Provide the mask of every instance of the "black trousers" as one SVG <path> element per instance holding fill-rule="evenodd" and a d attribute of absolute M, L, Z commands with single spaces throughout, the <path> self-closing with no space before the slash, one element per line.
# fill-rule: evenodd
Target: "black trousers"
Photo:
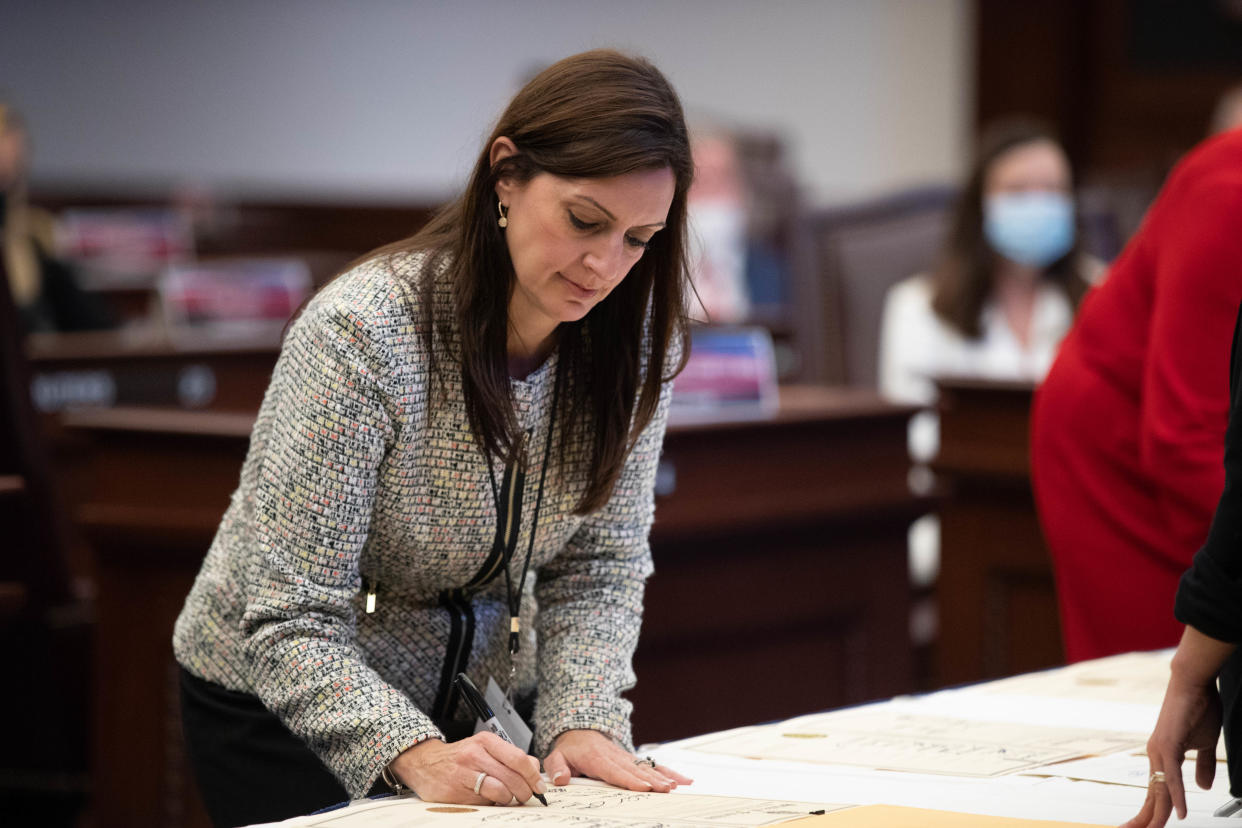
<path fill-rule="evenodd" d="M 1226 660 L 1219 675 L 1219 684 L 1223 710 L 1222 727 L 1228 761 L 1228 768 L 1230 783 L 1230 794 L 1236 798 L 1242 797 L 1242 648 L 1239 648 Z"/>
<path fill-rule="evenodd" d="M 216 828 L 229 828 L 302 816 L 351 798 L 318 757 L 253 695 L 233 691 L 180 670 L 182 725 L 189 759 L 206 809 Z M 435 720 L 448 742 L 466 738 L 473 734 L 474 720 Z M 532 720 L 535 696 L 532 692 L 515 700 L 515 709 L 528 722 Z M 369 793 L 373 796 L 390 790 L 378 779 Z"/>
<path fill-rule="evenodd" d="M 188 755 L 207 811 L 216 828 L 229 828 L 256 823 L 277 821 L 310 813 L 351 798 L 319 758 L 253 695 L 232 691 L 181 670 L 182 721 Z M 383 782 L 378 780 L 371 794 L 387 791 Z"/>

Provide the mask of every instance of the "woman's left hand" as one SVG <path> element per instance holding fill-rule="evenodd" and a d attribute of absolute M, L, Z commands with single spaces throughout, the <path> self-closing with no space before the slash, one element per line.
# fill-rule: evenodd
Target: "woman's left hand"
<path fill-rule="evenodd" d="M 1210 790 L 1217 765 L 1216 748 L 1221 726 L 1221 702 L 1215 684 L 1181 683 L 1175 677 L 1171 681 L 1161 708 L 1156 727 L 1147 745 L 1148 758 L 1152 768 L 1161 772 L 1162 778 L 1149 781 L 1147 798 L 1138 814 L 1122 828 L 1163 828 L 1172 810 L 1176 810 L 1179 819 L 1184 819 L 1187 811 L 1182 765 L 1188 749 L 1197 749 L 1196 780 L 1201 788 Z"/>
<path fill-rule="evenodd" d="M 587 776 L 628 790 L 667 792 L 682 784 L 691 784 L 692 780 L 661 765 L 649 765 L 622 748 L 601 732 L 592 730 L 571 730 L 563 733 L 556 739 L 552 750 L 544 761 L 544 769 L 554 785 L 566 785 L 572 775 Z"/>

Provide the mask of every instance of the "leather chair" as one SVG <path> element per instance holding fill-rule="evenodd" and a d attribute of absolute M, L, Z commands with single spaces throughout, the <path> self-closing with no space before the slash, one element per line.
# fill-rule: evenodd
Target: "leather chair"
<path fill-rule="evenodd" d="M 798 326 L 811 334 L 805 352 L 808 378 L 823 382 L 874 388 L 877 384 L 877 357 L 881 319 L 886 290 L 898 281 L 932 267 L 945 239 L 955 190 L 947 187 L 933 187 L 909 191 L 885 199 L 813 212 L 806 219 L 814 265 L 814 278 L 798 306 L 802 317 Z"/>

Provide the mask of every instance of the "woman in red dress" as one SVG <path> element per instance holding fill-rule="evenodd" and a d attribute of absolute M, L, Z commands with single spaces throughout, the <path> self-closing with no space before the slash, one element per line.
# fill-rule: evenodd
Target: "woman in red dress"
<path fill-rule="evenodd" d="M 1171 612 L 1178 579 L 1205 538 L 1225 478 L 1221 461 L 1229 401 L 1229 345 L 1242 291 L 1242 129 L 1207 140 L 1177 166 L 1136 234 L 1102 283 L 1087 296 L 1051 370 L 1035 398 L 1032 420 L 1032 477 L 1036 503 L 1054 564 L 1067 657 L 1075 661 L 1121 652 L 1176 645 L 1181 629 Z"/>

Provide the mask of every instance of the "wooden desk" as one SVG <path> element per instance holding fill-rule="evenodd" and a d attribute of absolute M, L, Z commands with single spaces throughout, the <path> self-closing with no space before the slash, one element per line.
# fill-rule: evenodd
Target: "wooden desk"
<path fill-rule="evenodd" d="M 99 826 L 210 826 L 185 761 L 180 725 L 178 672 L 172 656 L 172 628 L 237 481 L 254 418 L 253 414 L 125 409 L 99 409 L 66 415 L 64 428 L 88 439 L 85 453 L 78 458 L 70 488 L 81 498 L 74 508 L 76 522 L 93 547 L 97 591 L 92 754 L 93 814 Z"/>
<path fill-rule="evenodd" d="M 635 732 L 639 740 L 662 739 L 900 693 L 910 688 L 905 527 L 926 507 L 907 492 L 906 423 L 912 409 L 886 404 L 870 393 L 795 388 L 785 393 L 783 414 L 770 420 L 671 427 L 666 442 L 657 520 L 652 536 L 656 568 L 647 593 L 644 632 L 636 659 Z M 237 481 L 254 414 L 113 408 L 66 413 L 64 428 L 89 440 L 79 472 L 77 520 L 97 548 L 99 641 L 96 679 L 99 689 L 94 743 L 96 816 L 101 825 L 204 825 L 185 765 L 180 735 L 170 629 Z"/>
<path fill-rule="evenodd" d="M 1030 383 L 1004 383 L 956 379 L 939 379 L 941 450 L 932 467 L 947 492 L 941 511 L 941 567 L 938 582 L 940 628 L 938 644 L 940 681 L 944 684 L 957 684 L 1043 669 L 1064 663 L 1051 562 L 1039 526 L 1029 482 L 1029 417 L 1033 387 Z"/>
<path fill-rule="evenodd" d="M 909 523 L 928 509 L 909 493 L 905 433 L 911 409 L 887 404 L 870 392 L 789 387 L 783 391 L 781 415 L 770 421 L 669 427 L 660 473 L 672 490 L 659 497 L 652 540 L 656 571 L 648 586 L 643 631 L 635 661 L 638 684 L 628 695 L 634 703 L 635 740 L 659 741 L 908 692 L 912 682 L 906 537 Z"/>
<path fill-rule="evenodd" d="M 32 372 L 32 394 L 37 407 L 47 413 L 75 406 L 176 406 L 192 410 L 257 412 L 279 352 L 283 324 L 275 324 L 241 334 L 215 335 L 199 331 L 171 332 L 159 327 L 64 334 L 36 334 L 28 336 L 25 345 Z"/>

